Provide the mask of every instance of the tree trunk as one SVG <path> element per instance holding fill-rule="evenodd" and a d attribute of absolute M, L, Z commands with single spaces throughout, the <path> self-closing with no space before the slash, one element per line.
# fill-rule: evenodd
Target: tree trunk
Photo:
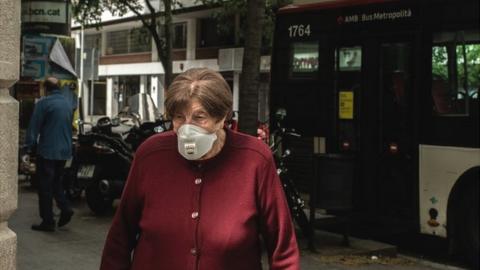
<path fill-rule="evenodd" d="M 163 0 L 165 7 L 165 22 L 164 20 L 165 34 L 164 59 L 162 59 L 163 66 L 165 70 L 165 77 L 164 86 L 169 88 L 172 78 L 172 53 L 171 55 L 172 47 L 172 41 L 171 37 L 172 27 L 172 10 L 171 8 L 172 4 L 172 0 Z"/>
<path fill-rule="evenodd" d="M 239 121 L 239 129 L 243 132 L 256 136 L 257 132 L 258 110 L 258 93 L 260 85 L 260 56 L 261 42 L 263 23 L 263 18 L 265 11 L 265 0 L 247 0 L 247 13 L 245 42 L 242 71 L 240 79 Z"/>
<path fill-rule="evenodd" d="M 153 39 L 155 43 L 159 60 L 161 62 L 164 69 L 164 86 L 167 87 L 170 85 L 172 78 L 172 58 L 171 54 L 172 48 L 171 34 L 172 30 L 172 17 L 171 0 L 162 0 L 165 6 L 164 21 L 159 27 L 163 27 L 164 31 L 164 37 L 160 36 L 158 30 L 156 23 L 157 19 L 155 18 L 151 20 L 155 20 L 149 27 Z"/>

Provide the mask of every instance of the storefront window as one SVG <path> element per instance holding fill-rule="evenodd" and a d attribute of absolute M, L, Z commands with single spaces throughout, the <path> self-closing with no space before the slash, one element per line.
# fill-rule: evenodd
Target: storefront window
<path fill-rule="evenodd" d="M 106 42 L 107 44 L 107 52 L 106 50 L 107 55 L 119 54 L 123 54 L 128 52 L 128 30 L 123 30 L 121 31 L 108 32 L 107 34 L 107 38 Z"/>
<path fill-rule="evenodd" d="M 87 34 L 89 35 L 85 35 L 84 46 L 85 49 L 90 49 L 94 48 L 99 49 L 101 48 L 101 34 Z"/>
<path fill-rule="evenodd" d="M 296 43 L 293 43 L 292 46 L 290 73 L 292 77 L 299 77 L 316 75 L 318 68 L 319 63 L 318 62 L 318 43 L 314 42 L 300 42 Z"/>
<path fill-rule="evenodd" d="M 151 33 L 145 28 L 135 28 L 130 30 L 129 37 L 129 53 L 146 52 L 150 52 L 151 50 Z"/>
<path fill-rule="evenodd" d="M 151 52 L 151 35 L 147 28 L 135 28 L 134 29 L 115 31 L 107 33 L 107 41 L 106 39 L 107 47 L 106 54 L 109 55 L 147 52 Z"/>
<path fill-rule="evenodd" d="M 172 47 L 172 48 L 177 49 L 184 49 L 187 47 L 186 46 L 187 27 L 186 23 L 175 23 L 177 24 L 173 24 Z"/>
<path fill-rule="evenodd" d="M 87 81 L 89 89 L 90 97 L 90 115 L 106 115 L 106 82 L 105 80 L 93 81 L 93 85 L 91 80 Z"/>
<path fill-rule="evenodd" d="M 120 76 L 119 79 L 119 90 L 118 99 L 119 109 L 123 109 L 124 107 L 128 105 L 128 99 L 132 96 L 139 93 L 140 91 L 140 76 Z"/>

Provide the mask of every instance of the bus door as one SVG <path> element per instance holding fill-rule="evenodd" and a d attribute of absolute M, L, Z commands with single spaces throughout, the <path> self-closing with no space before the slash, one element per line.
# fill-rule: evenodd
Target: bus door
<path fill-rule="evenodd" d="M 412 62 L 413 52 L 411 40 L 392 40 L 375 37 L 358 43 L 345 43 L 335 49 L 336 63 L 335 68 L 338 111 L 337 116 L 337 133 L 339 152 L 350 152 L 355 153 L 357 176 L 354 186 L 354 206 L 360 210 L 366 211 L 376 216 L 384 216 L 403 220 L 416 217 L 413 212 L 414 186 L 414 159 L 412 97 Z"/>
<path fill-rule="evenodd" d="M 378 50 L 379 56 L 378 81 L 379 97 L 377 101 L 379 105 L 377 129 L 379 133 L 378 156 L 379 177 L 378 181 L 379 193 L 378 202 L 380 213 L 393 217 L 403 219 L 414 218 L 413 207 L 415 190 L 414 181 L 414 153 L 415 149 L 413 140 L 414 134 L 413 104 L 412 63 L 412 43 L 404 42 L 386 42 L 379 44 Z"/>

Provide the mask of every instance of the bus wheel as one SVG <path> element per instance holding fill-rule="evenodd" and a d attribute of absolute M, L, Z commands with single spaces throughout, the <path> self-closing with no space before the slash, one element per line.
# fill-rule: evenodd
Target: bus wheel
<path fill-rule="evenodd" d="M 460 225 L 461 229 L 464 233 L 461 234 L 462 250 L 463 248 L 465 254 L 473 269 L 478 269 L 479 265 L 479 217 L 478 213 L 479 209 L 479 203 L 478 182 L 475 188 L 471 188 L 466 192 L 466 196 L 463 201 L 464 202 L 462 211 L 463 213 Z"/>

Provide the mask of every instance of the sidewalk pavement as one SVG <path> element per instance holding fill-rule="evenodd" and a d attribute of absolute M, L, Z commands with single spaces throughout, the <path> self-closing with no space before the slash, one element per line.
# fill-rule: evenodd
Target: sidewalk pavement
<path fill-rule="evenodd" d="M 112 214 L 102 217 L 95 216 L 91 213 L 83 199 L 73 205 L 75 213 L 71 223 L 53 233 L 31 231 L 30 226 L 39 221 L 36 192 L 29 187 L 27 183 L 20 182 L 19 189 L 19 202 L 18 209 L 9 221 L 9 227 L 17 233 L 18 239 L 17 262 L 17 270 L 83 270 L 98 269 L 104 241 L 110 225 Z M 317 253 L 312 253 L 306 248 L 307 244 L 304 239 L 299 239 L 301 254 L 301 269 L 307 270 L 326 269 L 338 270 L 349 269 L 388 269 L 411 270 L 432 270 L 437 268 L 429 266 L 404 258 L 394 258 L 381 255 L 395 253 L 395 247 L 373 241 L 350 238 L 351 245 L 347 248 L 341 245 L 343 236 L 316 230 L 316 241 Z M 265 264 L 264 269 L 268 269 Z"/>

